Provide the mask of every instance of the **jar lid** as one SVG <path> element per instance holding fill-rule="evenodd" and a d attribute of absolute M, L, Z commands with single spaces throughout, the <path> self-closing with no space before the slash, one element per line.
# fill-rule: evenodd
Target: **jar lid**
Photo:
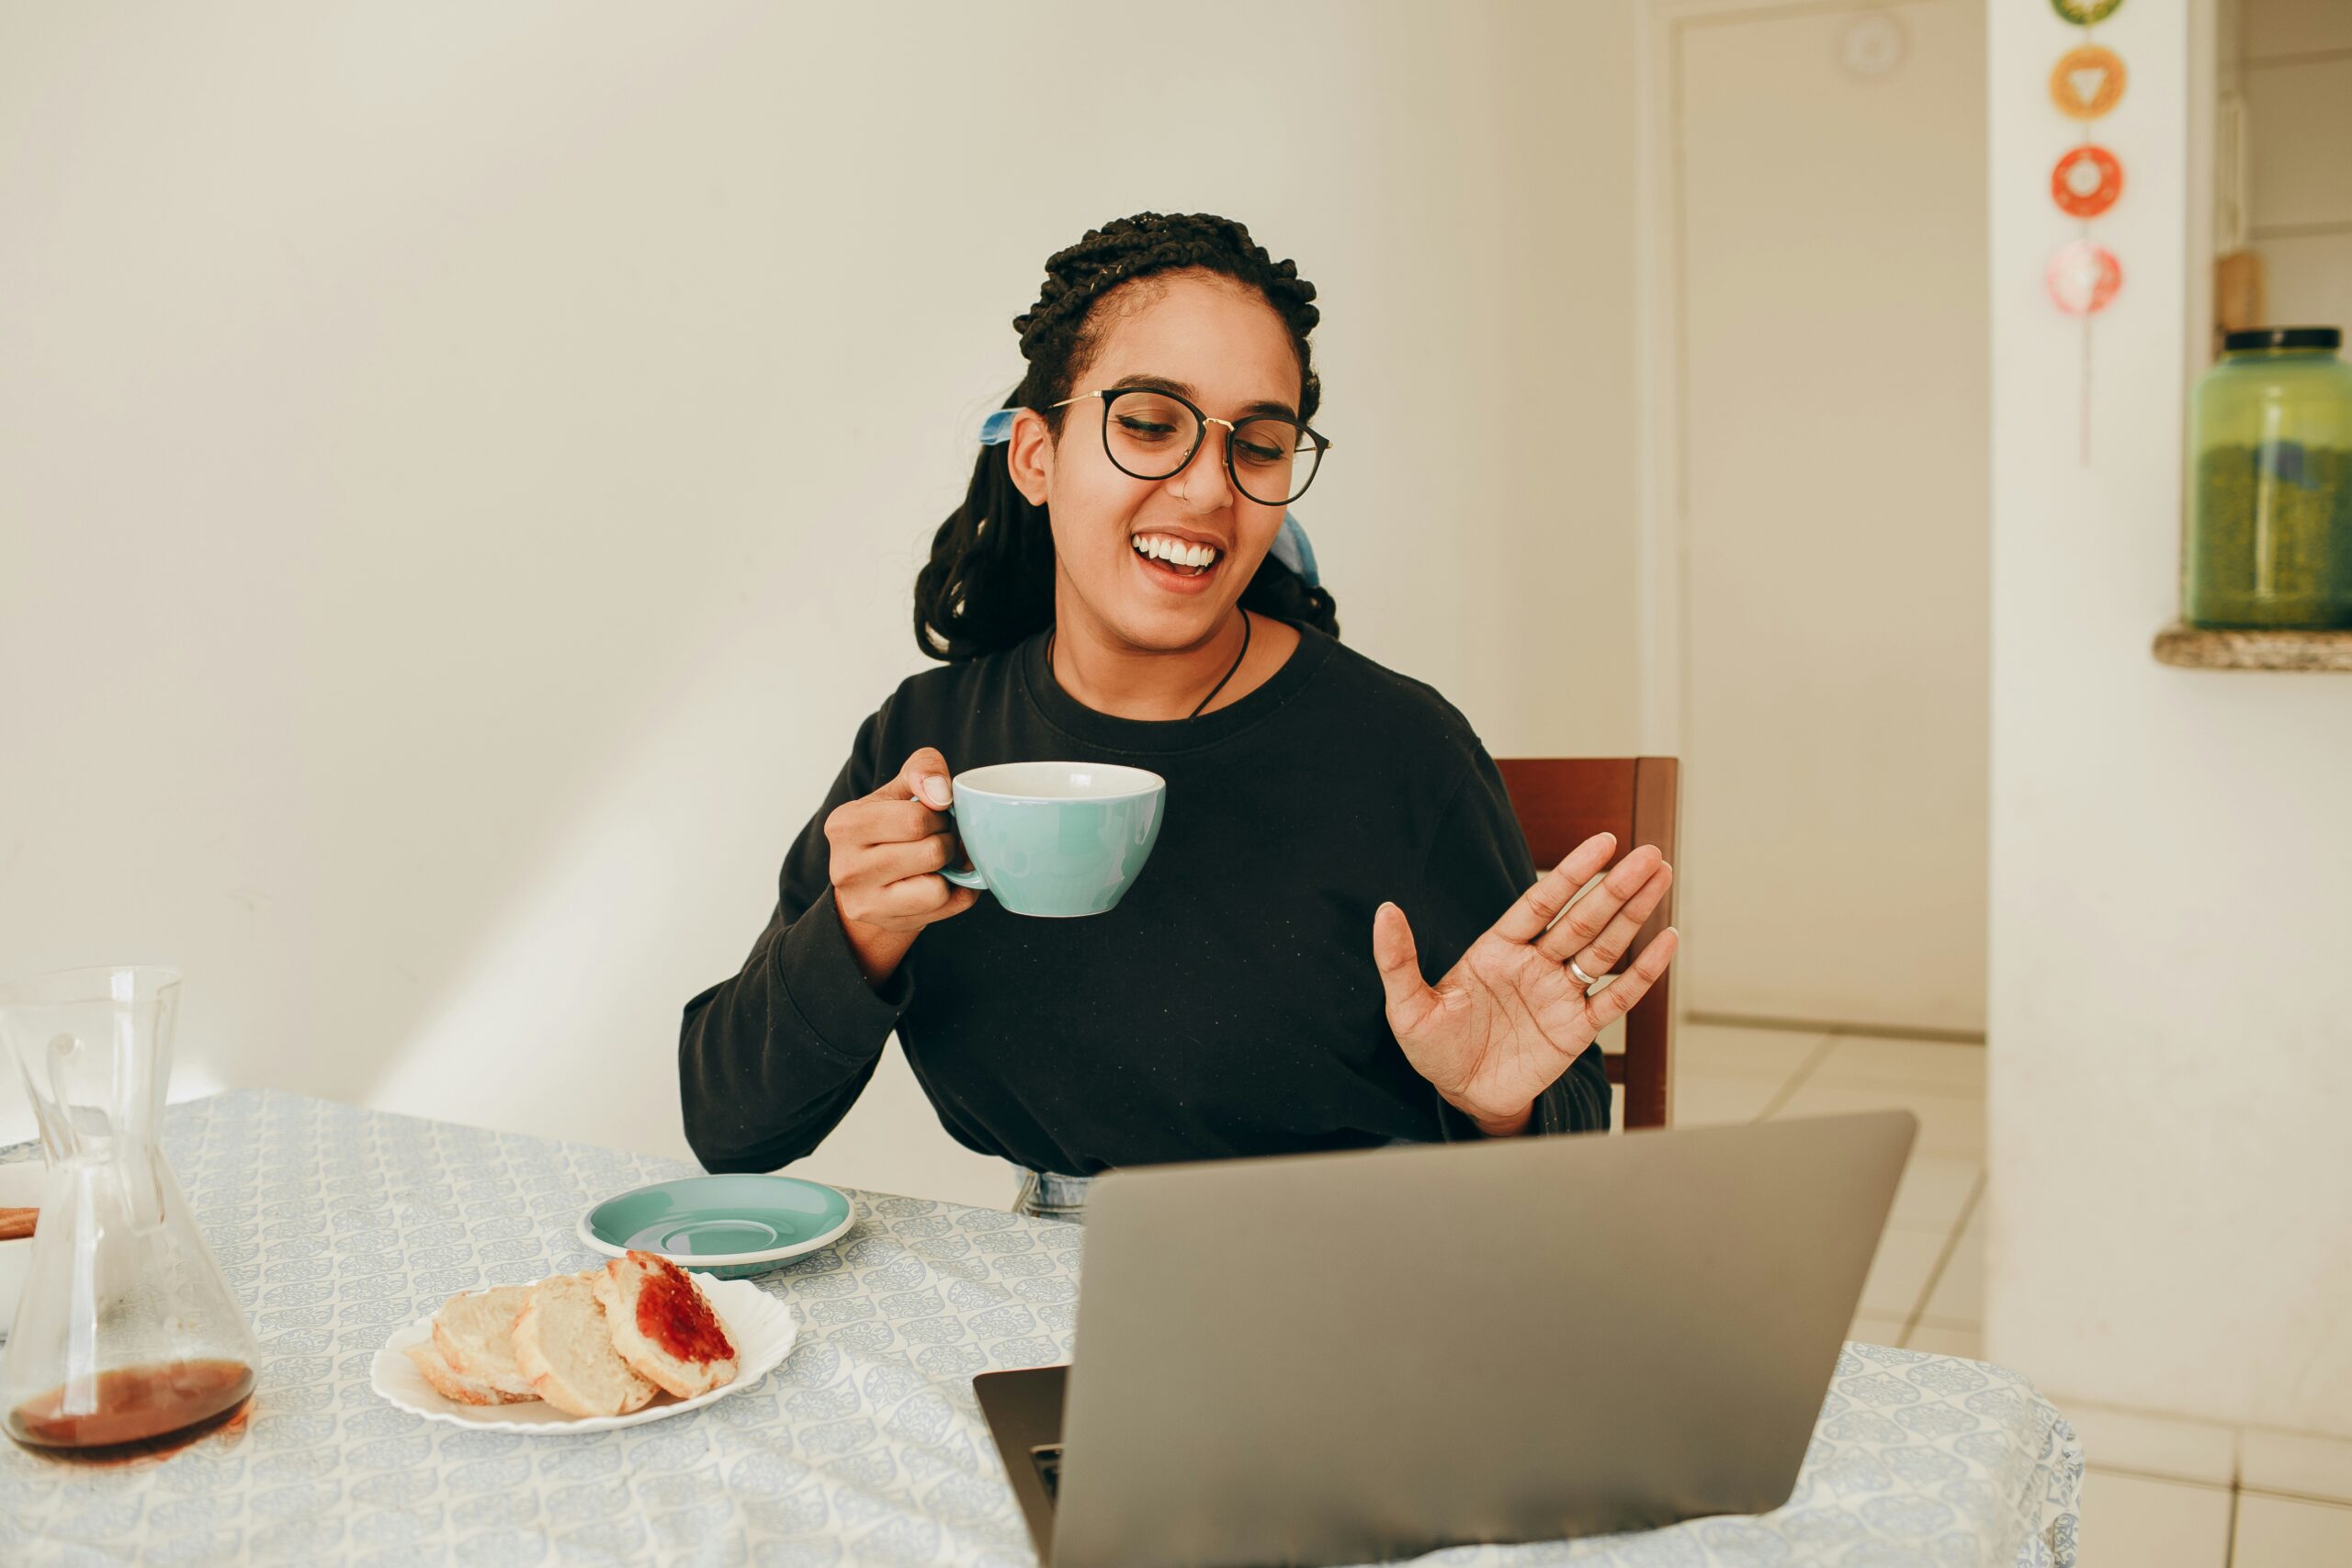
<path fill-rule="evenodd" d="M 2342 332 L 2336 327 L 2272 327 L 2232 332 L 2224 334 L 2224 352 L 2247 350 L 2307 348 L 2334 350 L 2341 347 Z"/>

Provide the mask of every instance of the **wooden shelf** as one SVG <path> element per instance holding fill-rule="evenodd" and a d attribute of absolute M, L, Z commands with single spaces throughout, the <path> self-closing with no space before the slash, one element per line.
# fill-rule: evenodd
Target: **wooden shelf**
<path fill-rule="evenodd" d="M 2153 649 L 2159 662 L 2187 668 L 2352 672 L 2352 629 L 2323 630 L 2205 629 L 2177 622 L 2157 634 Z"/>

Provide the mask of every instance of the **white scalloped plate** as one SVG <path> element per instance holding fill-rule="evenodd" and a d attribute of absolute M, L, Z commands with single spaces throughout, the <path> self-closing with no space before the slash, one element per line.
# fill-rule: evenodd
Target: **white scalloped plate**
<path fill-rule="evenodd" d="M 616 1416 L 574 1417 L 539 1401 L 477 1407 L 444 1398 L 426 1383 L 404 1351 L 432 1337 L 430 1314 L 396 1332 L 374 1358 L 370 1368 L 372 1391 L 392 1404 L 423 1416 L 469 1428 L 537 1434 L 577 1433 L 635 1426 L 690 1412 L 754 1385 L 786 1359 L 797 1339 L 797 1325 L 789 1307 L 747 1280 L 698 1280 L 739 1351 L 739 1371 L 733 1382 L 685 1401 L 663 1393 L 637 1412 Z"/>

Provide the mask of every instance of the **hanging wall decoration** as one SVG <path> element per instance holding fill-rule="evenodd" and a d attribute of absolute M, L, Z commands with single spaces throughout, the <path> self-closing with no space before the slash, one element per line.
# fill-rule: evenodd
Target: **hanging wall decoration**
<path fill-rule="evenodd" d="M 2121 267 L 2110 252 L 2086 239 L 2068 243 L 2053 254 L 2047 269 L 2046 283 L 2053 301 L 2067 314 L 2087 316 L 2103 309 L 2111 301 L 2121 284 Z"/>
<path fill-rule="evenodd" d="M 2052 0 L 2053 7 L 2063 18 L 2075 25 L 2087 27 L 2104 20 L 2119 8 L 2123 0 Z"/>
<path fill-rule="evenodd" d="M 2050 195 L 2061 211 L 2080 221 L 2079 236 L 2058 248 L 2046 265 L 2044 283 L 2057 309 L 2082 321 L 2080 436 L 2083 461 L 2087 465 L 2090 455 L 2092 360 L 2091 319 L 2111 304 L 2120 288 L 2124 274 L 2118 257 L 2093 239 L 2091 220 L 2108 212 L 2123 195 L 2123 166 L 2113 152 L 2090 141 L 2090 125 L 2113 110 L 2127 90 L 2128 73 L 2120 57 L 2088 39 L 2091 28 L 2113 15 L 2124 0 L 2051 0 L 2061 18 L 2084 29 L 2085 42 L 2063 54 L 2047 80 L 2050 98 L 2058 111 L 2082 127 L 2077 144 L 2061 155 L 2050 172 Z"/>
<path fill-rule="evenodd" d="M 2120 59 L 2109 50 L 2096 45 L 2085 45 L 2064 54 L 2052 72 L 2049 86 L 2053 103 L 2071 118 L 2086 121 L 2100 118 L 2111 111 L 2123 96 L 2129 75 Z"/>
<path fill-rule="evenodd" d="M 2107 149 L 2086 142 L 2061 157 L 2052 173 L 2052 194 L 2056 204 L 2069 215 L 2086 220 L 2099 216 L 2112 207 L 2121 193 L 2123 179 L 2120 163 Z"/>

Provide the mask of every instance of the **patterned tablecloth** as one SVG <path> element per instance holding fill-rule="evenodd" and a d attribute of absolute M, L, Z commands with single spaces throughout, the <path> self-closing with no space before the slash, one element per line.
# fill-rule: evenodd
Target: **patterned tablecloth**
<path fill-rule="evenodd" d="M 41 1458 L 0 1439 L 0 1562 L 15 1568 L 112 1563 L 889 1565 L 1023 1565 L 1035 1560 L 969 1386 L 975 1371 L 1065 1359 L 1072 1341 L 1082 1228 L 944 1202 L 853 1192 L 858 1224 L 842 1241 L 759 1281 L 798 1310 L 803 1336 L 787 1361 L 762 1383 L 692 1414 L 633 1428 L 558 1438 L 463 1430 L 393 1409 L 368 1390 L 369 1359 L 390 1333 L 458 1291 L 591 1266 L 572 1226 L 588 1203 L 640 1182 L 687 1173 L 681 1163 L 371 1111 L 272 1092 L 239 1091 L 172 1108 L 165 1149 L 261 1341 L 257 1393 L 245 1421 L 169 1458 L 98 1470 Z M 1979 1362 L 1853 1344 L 1843 1355 L 1792 1502 L 1769 1517 L 1702 1519 L 1659 1532 L 1504 1548 L 1458 1548 L 1421 1561 L 1465 1567 L 1544 1562 L 1737 1568 L 1766 1564 L 1956 1568 L 2073 1563 L 2083 1461 L 2060 1416 L 2014 1372 Z"/>

